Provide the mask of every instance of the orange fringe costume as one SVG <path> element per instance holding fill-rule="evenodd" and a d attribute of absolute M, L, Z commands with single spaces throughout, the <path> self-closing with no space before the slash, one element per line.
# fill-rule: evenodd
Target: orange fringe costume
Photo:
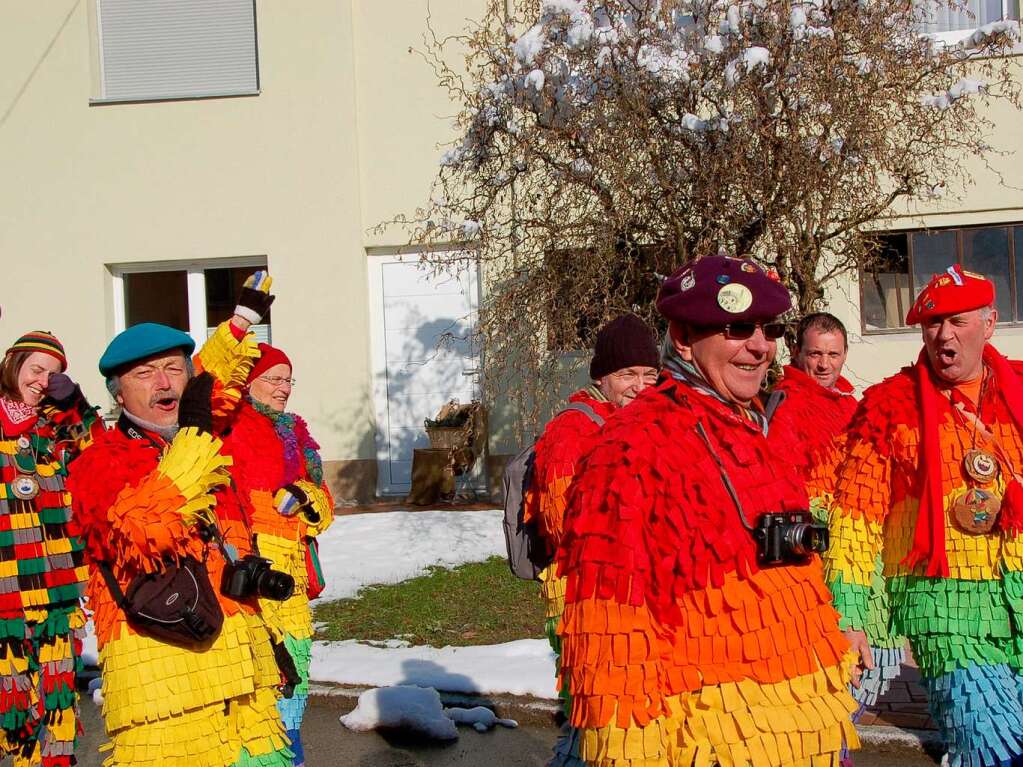
<path fill-rule="evenodd" d="M 206 565 L 226 619 L 220 632 L 210 645 L 196 650 L 174 646 L 135 632 L 114 602 L 100 573 L 93 567 L 87 593 L 94 616 L 102 668 L 105 724 L 110 740 L 105 767 L 152 765 L 176 767 L 222 767 L 235 764 L 289 767 L 291 755 L 276 708 L 280 676 L 265 627 L 255 604 L 237 602 L 218 593 L 225 558 L 211 546 Z M 222 454 L 220 439 L 192 428 L 181 429 L 168 445 L 154 434 L 152 440 L 133 439 L 119 428 L 108 431 L 73 464 L 68 486 L 73 494 L 75 521 L 90 559 L 107 561 L 123 590 L 138 573 L 153 571 L 165 555 L 204 558 L 204 545 L 194 525 L 198 520 L 215 518 L 224 539 L 243 555 L 251 551 L 250 536 L 232 492 L 216 491 L 226 483 L 231 459 Z M 250 333 L 241 339 L 228 323 L 223 323 L 194 359 L 197 372 L 208 371 L 216 378 L 214 417 L 220 425 L 236 404 L 257 348 Z"/>
<path fill-rule="evenodd" d="M 955 500 L 969 488 L 961 463 L 973 443 L 974 430 L 953 414 L 953 402 L 976 414 L 979 408 L 956 388 L 950 389 L 931 374 L 924 351 L 917 364 L 868 389 L 851 427 L 846 459 L 840 467 L 830 519 L 831 546 L 825 557 L 826 571 L 844 627 L 864 631 L 870 616 L 869 594 L 875 559 L 881 557 L 891 602 L 892 628 L 907 636 L 929 694 L 930 709 L 947 744 L 951 764 L 967 767 L 1023 764 L 1023 517 L 1022 488 L 1006 479 L 1023 468 L 1023 436 L 1011 402 L 1023 402 L 1023 364 L 1008 361 L 989 345 L 983 353 L 990 380 L 979 405 L 980 419 L 996 436 L 1005 453 L 996 455 L 1001 471 L 991 491 L 1004 499 L 997 525 L 986 534 L 971 534 L 959 529 L 951 510 Z"/>
<path fill-rule="evenodd" d="M 598 445 L 587 455 L 571 489 L 565 535 L 556 563 L 567 578 L 565 611 L 559 631 L 563 641 L 562 678 L 572 691 L 572 724 L 582 729 L 581 757 L 587 764 L 615 767 L 679 767 L 683 765 L 838 765 L 843 744 L 859 745 L 849 715 L 856 707 L 848 692 L 848 650 L 816 557 L 804 565 L 758 569 L 754 544 L 724 486 L 717 464 L 694 429 L 702 421 L 752 524 L 761 513 L 807 508 L 805 488 L 790 466 L 794 443 L 785 450 L 770 446 L 758 425 L 715 399 L 671 378 L 639 397 L 605 426 Z"/>
<path fill-rule="evenodd" d="M 858 405 L 852 385 L 841 376 L 833 389 L 824 388 L 813 377 L 790 365 L 784 368 L 784 376 L 774 390 L 785 392 L 786 398 L 775 414 L 773 426 L 782 425 L 792 431 L 806 455 L 803 471 L 812 510 L 820 521 L 828 523 L 828 510 L 832 504 L 837 468 L 843 456 L 847 430 Z M 872 651 L 875 668 L 862 672 L 859 686 L 851 689 L 852 696 L 861 704 L 861 710 L 853 716 L 856 722 L 863 706 L 873 705 L 888 689 L 899 673 L 905 656 L 905 639 L 890 630 L 888 597 L 882 574 L 882 564 L 879 557 L 872 580 L 869 600 L 870 612 L 866 630 Z M 779 430 L 772 429 L 771 436 Z"/>
<path fill-rule="evenodd" d="M 791 364 L 783 368 L 783 376 L 774 389 L 785 393 L 786 398 L 774 416 L 775 422 L 784 422 L 806 454 L 806 479 L 811 500 L 819 499 L 829 503 L 834 488 L 835 470 L 842 457 L 843 438 L 858 404 L 853 387 L 845 378 L 840 376 L 833 390 L 823 387 L 813 378 Z"/>
<path fill-rule="evenodd" d="M 524 510 L 524 521 L 534 521 L 550 552 L 555 552 L 562 541 L 567 494 L 581 459 L 596 442 L 601 427 L 583 412 L 567 410 L 556 415 L 548 424 L 536 443 L 531 487 L 527 491 Z M 564 610 L 565 578 L 557 574 L 557 569 L 553 563 L 539 574 L 541 596 L 545 605 L 545 632 L 555 654 L 555 671 L 560 676 L 561 641 L 557 629 Z M 547 767 L 573 767 L 578 764 L 579 732 L 567 726 L 554 747 L 555 755 Z M 616 406 L 607 400 L 594 384 L 569 396 L 568 403 L 584 404 L 605 421 L 616 411 Z M 559 691 L 565 715 L 571 717 L 571 697 L 567 686 L 562 684 Z"/>
<path fill-rule="evenodd" d="M 532 486 L 528 489 L 523 516 L 527 523 L 534 520 L 551 552 L 556 551 L 562 539 L 567 493 L 582 457 L 592 447 L 601 428 L 583 412 L 569 410 L 558 414 L 548 424 L 536 444 Z M 564 609 L 565 579 L 557 576 L 554 566 L 550 566 L 540 573 L 541 594 L 545 604 L 547 621 L 546 632 L 556 653 L 560 655 L 560 644 L 555 629 Z M 605 420 L 616 410 L 616 406 L 604 398 L 594 386 L 574 392 L 567 402 L 585 404 Z"/>
<path fill-rule="evenodd" d="M 312 640 L 315 633 L 307 590 L 309 581 L 306 564 L 306 541 L 321 534 L 333 521 L 333 499 L 323 479 L 318 447 L 309 434 L 304 420 L 292 414 L 259 412 L 259 406 L 243 401 L 225 439 L 225 452 L 234 458 L 233 472 L 241 498 L 256 536 L 256 544 L 260 555 L 270 560 L 274 569 L 290 574 L 295 580 L 294 594 L 284 602 L 259 598 L 260 610 L 274 640 L 285 645 L 301 678 L 290 699 L 282 699 L 277 703 L 294 752 L 296 766 L 304 763 L 300 730 L 308 695 Z M 314 518 L 302 511 L 287 517 L 279 513 L 276 498 L 280 489 L 294 483 L 308 495 Z M 288 453 L 272 418 L 286 419 L 295 442 Z"/>

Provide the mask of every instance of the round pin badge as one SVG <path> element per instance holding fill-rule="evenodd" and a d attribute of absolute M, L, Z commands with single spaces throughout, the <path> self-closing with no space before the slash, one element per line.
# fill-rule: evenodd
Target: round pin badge
<path fill-rule="evenodd" d="M 984 484 L 994 481 L 999 473 L 999 465 L 994 456 L 984 450 L 972 449 L 966 452 L 963 462 L 966 474 L 975 481 Z"/>
<path fill-rule="evenodd" d="M 39 486 L 34 478 L 26 476 L 18 476 L 11 484 L 12 491 L 16 498 L 23 500 L 30 500 L 38 494 L 39 490 Z"/>
<path fill-rule="evenodd" d="M 752 293 L 748 287 L 739 283 L 732 283 L 724 285 L 720 288 L 717 294 L 717 304 L 725 311 L 732 314 L 739 314 L 747 310 L 753 304 L 753 297 Z"/>

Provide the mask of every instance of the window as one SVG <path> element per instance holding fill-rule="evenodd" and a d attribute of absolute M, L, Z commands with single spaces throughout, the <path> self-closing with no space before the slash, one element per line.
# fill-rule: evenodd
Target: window
<path fill-rule="evenodd" d="M 96 17 L 98 33 L 99 95 L 97 102 L 150 100 L 257 94 L 259 86 L 254 0 L 96 0 Z"/>
<path fill-rule="evenodd" d="M 257 269 L 266 268 L 266 259 L 230 259 L 182 265 L 178 263 L 115 266 L 111 268 L 114 278 L 114 333 L 143 322 L 154 322 L 168 325 L 188 332 L 200 346 L 223 320 L 231 318 L 243 281 Z M 270 314 L 259 324 L 251 328 L 259 341 L 270 342 Z"/>
<path fill-rule="evenodd" d="M 914 298 L 935 273 L 941 272 L 957 262 L 967 270 L 983 274 L 995 283 L 999 322 L 1023 322 L 1023 224 L 923 231 L 882 233 L 874 237 L 877 244 L 872 268 L 862 273 L 860 278 L 863 325 L 864 332 L 875 332 L 904 327 L 904 320 Z"/>
<path fill-rule="evenodd" d="M 981 26 L 1000 20 L 1019 19 L 1019 0 L 957 0 L 951 4 L 948 0 L 917 0 L 916 4 L 919 11 L 921 32 L 932 34 L 969 32 Z"/>

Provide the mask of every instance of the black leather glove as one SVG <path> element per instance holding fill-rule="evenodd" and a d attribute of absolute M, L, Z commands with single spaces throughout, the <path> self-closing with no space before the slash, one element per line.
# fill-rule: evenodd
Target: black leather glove
<path fill-rule="evenodd" d="M 192 378 L 186 385 L 179 402 L 178 415 L 178 424 L 181 428 L 194 427 L 203 432 L 212 433 L 213 423 L 211 398 L 214 385 L 214 378 L 210 373 L 204 372 Z"/>
<path fill-rule="evenodd" d="M 81 389 L 70 377 L 63 373 L 55 373 L 49 376 L 45 397 L 42 404 L 51 405 L 62 411 L 70 410 L 82 397 Z"/>

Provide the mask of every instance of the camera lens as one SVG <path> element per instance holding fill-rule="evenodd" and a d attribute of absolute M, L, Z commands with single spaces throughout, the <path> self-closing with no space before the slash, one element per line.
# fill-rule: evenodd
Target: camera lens
<path fill-rule="evenodd" d="M 807 556 L 813 553 L 823 553 L 828 548 L 828 530 L 822 525 L 802 523 L 794 524 L 786 531 L 785 542 L 792 555 L 799 556 Z"/>
<path fill-rule="evenodd" d="M 280 601 L 290 598 L 294 590 L 294 580 L 292 576 L 276 570 L 269 569 L 260 573 L 256 583 L 256 592 L 262 598 Z"/>

